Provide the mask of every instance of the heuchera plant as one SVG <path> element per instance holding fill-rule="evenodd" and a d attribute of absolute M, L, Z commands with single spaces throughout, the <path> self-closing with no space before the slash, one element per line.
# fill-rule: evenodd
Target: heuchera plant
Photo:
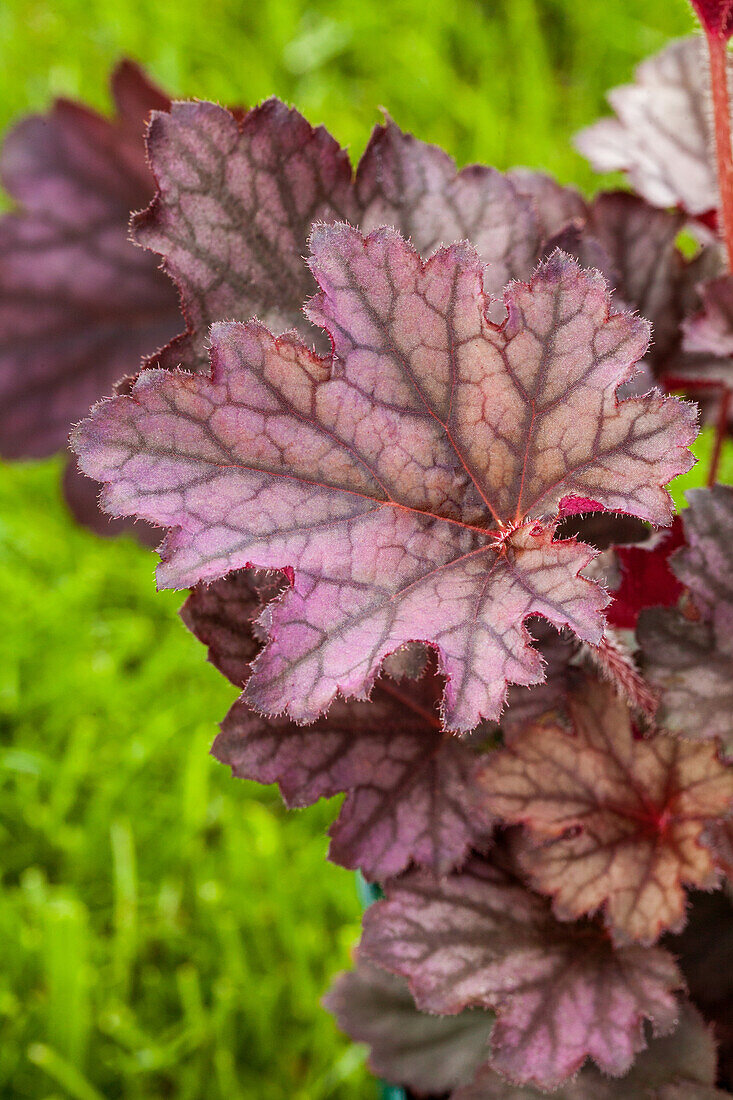
<path fill-rule="evenodd" d="M 603 193 L 592 201 L 529 170 L 462 169 L 388 120 L 376 129 L 356 169 L 330 136 L 275 99 L 245 113 L 202 102 L 171 103 L 130 63 L 117 69 L 112 123 L 68 102 L 15 128 L 2 153 L 3 180 L 20 207 L 0 223 L 0 445 L 8 457 L 59 450 L 69 422 L 118 384 L 71 433 L 81 470 L 101 483 L 104 512 L 168 531 L 160 546 L 159 585 L 191 590 L 181 616 L 242 695 L 225 718 L 212 752 L 238 776 L 278 785 L 288 806 L 343 792 L 328 856 L 379 886 L 385 896 L 368 909 L 353 971 L 337 980 L 326 1001 L 347 1033 L 370 1046 L 372 1069 L 418 1096 L 512 1100 L 552 1093 L 567 1100 L 705 1100 L 733 1093 L 733 488 L 718 483 L 722 447 L 730 431 L 733 339 L 733 173 L 726 43 L 733 33 L 731 0 L 693 0 L 705 37 L 679 41 L 641 66 L 635 83 L 610 94 L 614 115 L 581 134 L 577 144 L 600 170 L 623 169 L 634 190 Z M 716 438 L 704 487 L 676 517 L 666 485 L 690 467 L 699 411 Z M 79 514 L 96 523 L 83 479 L 70 478 Z M 678 248 L 683 229 L 698 243 L 691 259 Z M 141 128 L 151 108 L 146 161 Z"/>

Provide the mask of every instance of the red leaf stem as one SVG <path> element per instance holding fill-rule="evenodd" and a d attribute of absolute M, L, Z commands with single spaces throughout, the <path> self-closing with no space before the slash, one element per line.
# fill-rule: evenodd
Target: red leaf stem
<path fill-rule="evenodd" d="M 733 269 L 733 151 L 731 143 L 731 122 L 729 92 L 727 78 L 727 45 L 724 37 L 706 30 L 706 38 L 710 62 L 710 70 L 716 155 L 722 222 L 723 238 L 726 249 L 729 269 Z"/>

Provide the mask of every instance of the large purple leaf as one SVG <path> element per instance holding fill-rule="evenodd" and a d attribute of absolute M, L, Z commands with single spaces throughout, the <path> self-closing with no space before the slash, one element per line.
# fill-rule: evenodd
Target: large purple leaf
<path fill-rule="evenodd" d="M 570 920 L 602 909 L 612 934 L 618 942 L 654 942 L 668 927 L 678 931 L 685 922 L 686 886 L 711 887 L 718 879 L 714 859 L 703 839 L 707 824 L 733 810 L 733 770 L 719 762 L 714 745 L 689 743 L 660 733 L 643 740 L 635 737 L 629 709 L 610 686 L 588 677 L 568 698 L 572 732 L 549 721 L 526 728 L 505 748 L 490 755 L 483 768 L 483 782 L 489 808 L 504 822 L 526 826 L 517 844 L 519 863 L 534 887 L 554 897 L 554 910 L 559 919 Z"/>
<path fill-rule="evenodd" d="M 653 205 L 660 207 L 679 207 L 691 214 L 700 215 L 718 208 L 719 198 L 712 139 L 711 114 L 708 99 L 708 70 L 701 41 L 697 36 L 676 41 L 638 67 L 633 84 L 614 89 L 607 97 L 617 117 L 601 120 L 577 136 L 576 145 L 599 172 L 624 171 L 636 191 Z"/>
<path fill-rule="evenodd" d="M 605 1072 L 618 1077 L 628 1071 L 636 1053 L 645 1047 L 643 1020 L 652 1020 L 657 1034 L 672 1032 L 677 1020 L 677 1003 L 672 991 L 680 986 L 681 977 L 670 955 L 658 948 L 614 948 L 600 928 L 586 924 L 561 924 L 553 918 L 545 901 L 530 893 L 511 873 L 476 858 L 461 872 L 438 880 L 425 871 L 412 871 L 386 885 L 386 900 L 374 904 L 365 915 L 361 951 L 378 965 L 407 978 L 419 1010 L 452 1015 L 472 1006 L 497 1010 L 497 1020 L 492 1033 L 492 1067 L 517 1082 L 553 1089 L 577 1071 L 589 1056 Z"/>
<path fill-rule="evenodd" d="M 714 1041 L 700 1014 L 688 1003 L 683 1001 L 680 1010 L 680 1022 L 671 1035 L 652 1039 L 647 1049 L 638 1055 L 629 1073 L 619 1078 L 608 1077 L 593 1066 L 587 1066 L 572 1080 L 553 1093 L 555 1100 L 673 1100 L 717 1100 L 726 1094 L 715 1091 L 716 1053 Z M 479 1070 L 473 1082 L 452 1093 L 451 1100 L 538 1100 L 548 1094 L 531 1086 L 515 1085 L 501 1077 L 487 1064 Z M 670 1087 L 682 1091 L 670 1093 L 666 1090 Z"/>
<path fill-rule="evenodd" d="M 1 181 L 18 206 L 0 219 L 0 452 L 5 457 L 41 457 L 65 447 L 71 425 L 122 376 L 136 372 L 142 356 L 167 342 L 181 325 L 177 294 L 152 257 L 130 243 L 127 230 L 130 212 L 149 203 L 155 185 L 146 163 L 143 137 L 146 118 L 152 108 L 166 109 L 169 101 L 131 62 L 125 62 L 113 73 L 112 88 L 118 115 L 110 121 L 74 103 L 60 99 L 47 115 L 26 117 L 6 138 L 0 158 Z"/>
<path fill-rule="evenodd" d="M 648 677 L 663 692 L 659 720 L 666 728 L 687 738 L 719 737 L 727 754 L 733 752 L 733 487 L 717 486 L 711 489 L 692 490 L 688 496 L 690 506 L 682 515 L 688 547 L 671 556 L 671 565 L 676 575 L 689 589 L 701 616 L 693 621 L 678 611 L 652 608 L 640 616 L 638 631 Z"/>
<path fill-rule="evenodd" d="M 303 806 L 344 791 L 349 792 L 331 829 L 330 859 L 344 866 L 361 869 L 368 879 L 381 880 L 404 870 L 412 861 L 442 874 L 463 863 L 471 847 L 485 847 L 492 822 L 477 782 L 478 758 L 469 746 L 442 730 L 437 704 L 442 686 L 433 668 L 419 680 L 398 685 L 386 678 L 377 683 L 370 702 L 337 700 L 326 715 L 307 727 L 279 718 L 264 720 L 240 701 L 233 706 L 212 749 L 216 758 L 232 767 L 234 775 L 267 783 L 277 782 L 288 805 Z"/>
<path fill-rule="evenodd" d="M 354 970 L 340 975 L 324 999 L 325 1007 L 334 1014 L 341 1029 L 355 1041 L 367 1043 L 370 1048 L 369 1065 L 373 1072 L 394 1084 L 405 1085 L 421 1094 L 441 1094 L 469 1081 L 488 1053 L 488 1040 L 494 1016 L 484 1010 L 469 1010 L 453 1017 L 429 1015 L 418 1011 L 405 981 L 358 958 Z"/>
<path fill-rule="evenodd" d="M 255 663 L 246 696 L 260 709 L 307 722 L 324 710 L 338 693 L 363 696 L 369 689 L 383 657 L 408 641 L 422 640 L 436 647 L 446 677 L 445 716 L 449 728 L 468 729 L 499 714 L 508 682 L 530 684 L 542 681 L 541 658 L 529 645 L 523 619 L 537 614 L 595 644 L 601 638 L 607 594 L 579 574 L 595 552 L 574 540 L 552 541 L 561 500 L 626 512 L 659 524 L 672 518 L 665 483 L 692 463 L 686 447 L 696 433 L 694 409 L 655 394 L 618 403 L 615 393 L 647 346 L 648 326 L 635 316 L 611 313 L 604 281 L 558 253 L 539 268 L 531 284 L 511 284 L 505 294 L 506 322 L 499 327 L 486 320 L 482 265 L 468 244 L 440 251 L 426 264 L 394 230 L 377 231 L 366 238 L 344 224 L 316 230 L 311 265 L 323 290 L 309 303 L 309 317 L 326 327 L 334 340 L 334 359 L 318 359 L 290 336 L 277 341 L 258 324 L 214 326 L 212 378 L 152 371 L 142 374 L 131 394 L 100 405 L 74 436 L 83 471 L 108 484 L 103 501 L 110 514 L 135 514 L 174 529 L 164 544 L 159 583 L 184 587 L 247 565 L 294 570 L 294 584 L 262 620 L 272 640 Z"/>

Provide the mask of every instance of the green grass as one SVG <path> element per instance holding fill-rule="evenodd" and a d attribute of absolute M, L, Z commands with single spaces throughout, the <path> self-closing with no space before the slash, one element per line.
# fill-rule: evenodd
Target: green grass
<path fill-rule="evenodd" d="M 128 540 L 107 543 L 73 527 L 59 498 L 57 462 L 2 468 L 0 486 L 0 928 L 0 1097 L 155 1100 L 365 1100 L 376 1095 L 359 1050 L 349 1046 L 317 1004 L 331 974 L 344 965 L 358 932 L 359 908 L 353 876 L 324 862 L 329 805 L 287 815 L 274 791 L 235 781 L 206 753 L 233 693 L 177 619 L 178 596 L 154 593 L 153 556 Z M 317 2 L 306 8 L 292 0 L 154 3 L 147 0 L 7 0 L 0 10 L 0 127 L 63 92 L 105 107 L 107 70 L 123 51 L 142 60 L 174 92 L 250 104 L 273 92 L 291 100 L 359 152 L 382 104 L 418 135 L 441 143 L 459 159 L 544 167 L 587 188 L 591 173 L 569 147 L 570 134 L 600 113 L 604 89 L 629 77 L 634 62 L 692 26 L 684 0 L 577 4 L 576 0 Z"/>

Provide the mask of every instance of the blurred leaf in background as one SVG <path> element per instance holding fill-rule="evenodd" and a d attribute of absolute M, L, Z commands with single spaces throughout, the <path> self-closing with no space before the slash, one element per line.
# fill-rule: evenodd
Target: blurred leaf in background
<path fill-rule="evenodd" d="M 236 781 L 207 752 L 233 693 L 177 619 L 180 595 L 154 593 L 153 556 L 129 540 L 103 541 L 74 527 L 59 496 L 60 463 L 56 460 L 0 469 L 0 928 L 0 1095 L 35 1100 L 121 1098 L 125 1100 L 364 1100 L 375 1095 L 360 1048 L 350 1047 L 318 1004 L 331 975 L 346 964 L 360 916 L 353 875 L 325 863 L 328 804 L 288 815 L 275 791 Z M 108 72 L 123 53 L 140 60 L 161 85 L 179 95 L 250 104 L 274 93 L 296 104 L 313 122 L 323 122 L 358 156 L 383 105 L 404 128 L 444 147 L 459 160 L 537 166 L 588 189 L 599 184 L 570 146 L 571 133 L 600 115 L 606 89 L 629 78 L 635 63 L 693 25 L 684 0 L 617 0 L 581 5 L 572 0 L 389 0 L 259 1 L 6 0 L 0 10 L 0 128 L 62 93 L 106 109 Z"/>

